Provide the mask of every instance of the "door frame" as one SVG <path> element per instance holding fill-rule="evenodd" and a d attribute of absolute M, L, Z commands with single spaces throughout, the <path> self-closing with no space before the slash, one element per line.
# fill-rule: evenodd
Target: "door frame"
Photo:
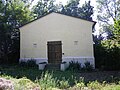
<path fill-rule="evenodd" d="M 62 42 L 60 41 L 48 41 L 47 44 L 47 51 L 48 63 L 55 64 L 60 64 L 62 61 Z M 50 56 L 51 55 L 53 56 Z"/>

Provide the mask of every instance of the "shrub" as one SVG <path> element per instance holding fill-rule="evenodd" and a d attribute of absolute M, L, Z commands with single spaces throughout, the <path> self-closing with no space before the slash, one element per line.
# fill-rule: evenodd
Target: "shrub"
<path fill-rule="evenodd" d="M 48 89 L 57 87 L 58 83 L 57 79 L 55 78 L 53 78 L 53 74 L 48 73 L 48 71 L 44 72 L 46 73 L 42 73 L 41 78 L 35 81 L 41 86 L 42 90 L 48 90 Z"/>
<path fill-rule="evenodd" d="M 22 60 L 19 64 L 19 66 L 24 67 L 28 66 L 27 65 L 27 63 L 23 61 Z"/>
<path fill-rule="evenodd" d="M 96 45 L 94 46 L 95 54 L 95 62 L 96 68 L 103 70 L 120 70 L 120 47 L 114 46 L 114 45 L 111 47 L 112 44 L 110 43 L 114 43 L 109 40 L 105 40 L 107 41 L 103 41 L 102 44 Z"/>
<path fill-rule="evenodd" d="M 58 88 L 56 87 L 63 89 L 65 89 L 69 87 L 70 85 L 69 84 L 69 80 L 66 80 L 63 76 L 62 80 L 58 80 L 58 79 L 53 77 L 53 74 L 51 74 L 47 71 L 43 73 L 42 72 L 41 78 L 36 80 L 37 83 L 41 86 L 42 90 L 52 90 L 52 88 Z"/>
<path fill-rule="evenodd" d="M 96 90 L 96 89 L 100 90 L 102 87 L 102 86 L 97 80 L 95 81 L 90 82 L 87 84 L 88 85 L 86 86 L 92 90 Z"/>
<path fill-rule="evenodd" d="M 70 80 L 66 80 L 64 76 L 63 78 L 60 82 L 59 80 L 59 88 L 64 89 L 68 88 L 70 86 L 68 82 Z"/>
<path fill-rule="evenodd" d="M 75 71 L 75 72 L 80 70 L 81 68 L 81 64 L 77 62 L 71 61 L 70 63 L 69 61 L 69 66 L 67 70 L 74 71 Z"/>
<path fill-rule="evenodd" d="M 86 61 L 84 64 L 83 68 L 82 69 L 86 71 L 92 71 L 93 70 L 93 66 L 94 65 L 90 64 L 90 62 Z"/>
<path fill-rule="evenodd" d="M 31 60 L 26 61 L 28 62 L 21 61 L 19 64 L 20 66 L 25 67 L 31 68 L 32 67 L 38 67 L 38 65 L 37 65 L 35 60 L 31 59 Z"/>
<path fill-rule="evenodd" d="M 25 77 L 18 79 L 15 85 L 15 89 L 18 90 L 40 90 L 40 89 L 39 85 L 38 85 L 34 83 L 30 80 Z"/>
<path fill-rule="evenodd" d="M 76 88 L 77 86 L 80 90 L 84 88 L 85 87 L 84 78 L 82 77 L 80 77 L 79 81 L 75 82 L 76 84 Z"/>
<path fill-rule="evenodd" d="M 30 67 L 38 67 L 38 65 L 37 65 L 35 60 L 33 59 L 27 61 L 27 66 Z"/>

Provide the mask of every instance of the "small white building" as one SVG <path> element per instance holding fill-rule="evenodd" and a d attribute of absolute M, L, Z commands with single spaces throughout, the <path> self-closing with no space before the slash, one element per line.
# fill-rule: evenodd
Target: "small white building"
<path fill-rule="evenodd" d="M 82 19 L 70 16 L 61 14 L 59 13 L 53 12 L 35 20 L 20 27 L 20 61 L 26 61 L 32 59 L 36 60 L 36 63 L 44 62 L 51 63 L 60 63 L 66 61 L 66 62 L 75 61 L 79 61 L 83 66 L 85 62 L 88 61 L 94 66 L 95 66 L 93 46 L 93 42 L 92 29 L 95 24 L 95 22 Z"/>

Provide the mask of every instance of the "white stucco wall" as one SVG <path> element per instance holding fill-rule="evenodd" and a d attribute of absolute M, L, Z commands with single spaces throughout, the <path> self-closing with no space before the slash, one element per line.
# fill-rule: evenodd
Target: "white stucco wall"
<path fill-rule="evenodd" d="M 63 57 L 63 61 L 70 61 L 71 59 L 75 60 L 75 58 L 83 58 L 81 59 L 87 58 L 91 58 L 93 65 L 94 63 L 93 47 L 92 30 L 92 24 L 93 26 L 94 22 L 92 22 L 76 18 L 60 14 L 56 13 L 51 13 L 46 16 L 39 19 L 20 28 L 20 58 L 21 60 L 26 58 L 27 59 L 34 58 L 38 59 L 38 62 L 45 61 L 47 60 L 47 42 L 50 41 L 62 41 L 62 52 L 64 53 Z M 75 43 L 76 41 L 77 43 L 77 44 Z"/>

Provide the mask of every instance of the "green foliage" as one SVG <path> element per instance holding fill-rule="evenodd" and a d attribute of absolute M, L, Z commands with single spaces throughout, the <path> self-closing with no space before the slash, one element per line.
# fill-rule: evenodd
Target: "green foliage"
<path fill-rule="evenodd" d="M 118 42 L 117 44 L 116 40 L 109 39 L 107 40 L 101 42 L 101 43 L 103 47 L 107 49 L 111 49 L 117 47 L 118 46 Z"/>
<path fill-rule="evenodd" d="M 119 64 L 120 66 L 120 56 L 119 58 L 120 54 L 120 20 L 114 20 L 114 27 L 113 34 L 113 38 L 105 41 L 102 41 L 102 45 L 105 49 L 105 53 L 106 51 L 105 55 L 106 59 L 109 59 L 105 61 L 108 61 L 107 66 L 111 67 L 111 70 L 113 67 L 113 70 L 119 70 L 120 69 Z"/>
<path fill-rule="evenodd" d="M 59 80 L 59 88 L 64 89 L 66 89 L 70 86 L 68 81 L 70 80 L 66 80 L 64 76 L 60 82 Z"/>
<path fill-rule="evenodd" d="M 79 81 L 76 82 L 76 88 L 77 86 L 80 90 L 84 88 L 85 86 L 84 78 L 82 77 L 80 77 Z"/>
<path fill-rule="evenodd" d="M 24 67 L 31 68 L 35 67 L 33 68 L 38 68 L 38 64 L 37 66 L 36 61 L 31 59 L 32 60 L 29 60 L 26 62 L 21 61 L 19 64 L 19 66 Z"/>
<path fill-rule="evenodd" d="M 44 73 L 43 72 L 40 79 L 36 80 L 36 81 L 40 86 L 41 84 L 41 88 L 44 90 L 57 87 L 58 83 L 58 82 L 56 78 L 53 78 L 53 74 L 48 73 L 48 71 Z"/>
<path fill-rule="evenodd" d="M 0 78 L 1 78 L 7 81 L 8 79 L 10 84 L 11 81 L 13 84 L 13 88 L 16 90 L 58 90 L 60 89 L 56 89 L 61 87 L 57 86 L 55 88 L 50 86 L 51 87 L 43 88 L 40 86 L 43 84 L 38 83 L 40 80 L 36 80 L 37 83 L 36 83 L 32 81 L 29 79 L 28 79 L 25 77 L 17 79 L 9 76 L 3 75 L 5 76 L 0 76 Z M 74 90 L 90 90 L 88 89 L 93 90 L 119 90 L 120 86 L 119 84 L 111 83 L 107 83 L 105 82 L 101 83 L 96 80 L 97 81 L 94 81 L 90 82 L 85 85 L 85 83 L 82 78 L 79 82 L 77 82 L 75 86 L 70 88 L 66 88 L 67 85 L 66 84 L 62 84 L 63 86 L 65 85 L 65 87 L 63 87 L 63 89 Z M 8 76 L 9 78 L 9 79 L 7 78 Z M 67 80 L 64 81 L 67 82 Z M 62 83 L 64 83 L 63 81 Z M 45 74 L 46 76 L 46 73 Z M 48 82 L 47 83 L 48 85 Z"/>
<path fill-rule="evenodd" d="M 80 5 L 79 1 L 80 3 L 80 0 L 70 0 L 67 5 L 64 5 L 66 6 L 62 8 L 61 13 L 68 15 L 69 15 L 81 18 L 88 20 L 92 20 L 91 14 L 92 16 L 93 13 L 93 6 L 90 5 L 90 1 L 86 2 L 85 1 L 85 5 L 84 3 L 80 8 L 79 4 Z"/>
<path fill-rule="evenodd" d="M 120 20 L 116 20 L 115 18 L 114 23 L 113 37 L 110 39 L 102 41 L 101 44 L 95 46 L 95 51 L 96 65 L 97 67 L 102 69 L 109 70 L 120 70 L 120 66 L 119 68 L 120 64 Z"/>
<path fill-rule="evenodd" d="M 83 67 L 81 67 L 81 63 L 72 61 L 69 63 L 69 67 L 66 69 L 73 72 L 86 71 L 92 71 L 93 69 L 93 65 L 90 64 L 90 62 L 85 62 Z"/>
<path fill-rule="evenodd" d="M 82 70 L 87 71 L 92 71 L 93 69 L 93 65 L 89 64 L 91 63 L 87 61 L 84 63 L 83 69 L 82 67 Z"/>
<path fill-rule="evenodd" d="M 95 55 L 94 53 L 95 57 L 95 64 L 96 68 L 101 69 L 103 70 L 107 61 L 105 60 L 109 60 L 104 57 L 107 55 L 105 55 L 107 51 L 106 50 L 104 47 L 103 48 L 101 44 L 97 44 L 99 45 L 94 45 L 94 51 Z"/>
<path fill-rule="evenodd" d="M 46 14 L 52 11 L 56 11 L 56 6 L 54 4 L 55 0 L 39 0 L 37 4 L 37 6 L 36 4 L 33 8 L 33 13 L 36 15 L 33 17 L 37 18 Z"/>
<path fill-rule="evenodd" d="M 106 85 L 106 86 L 101 89 L 103 90 L 120 90 L 120 85 L 114 85 L 116 84 L 108 85 L 110 84 Z"/>
<path fill-rule="evenodd" d="M 116 40 L 116 44 L 119 48 L 120 46 L 120 20 L 115 20 L 114 23 L 114 32 L 113 30 L 114 37 L 115 42 Z"/>
<path fill-rule="evenodd" d="M 103 83 L 98 82 L 97 80 L 93 81 L 89 81 L 89 82 L 85 84 L 85 83 L 82 79 L 82 81 L 75 83 L 77 84 L 73 87 L 74 88 L 69 90 L 119 90 L 120 86 L 119 84 L 113 83 L 106 83 L 106 81 L 103 81 Z"/>
<path fill-rule="evenodd" d="M 40 86 L 34 83 L 30 80 L 24 77 L 19 79 L 18 79 L 16 83 L 15 84 L 15 90 L 23 90 L 24 89 L 25 90 L 36 89 L 40 90 Z"/>
<path fill-rule="evenodd" d="M 66 69 L 74 72 L 75 72 L 79 71 L 81 68 L 81 64 L 78 62 L 71 61 L 70 63 L 69 61 L 69 67 Z"/>
<path fill-rule="evenodd" d="M 95 48 L 95 58 L 96 62 L 95 60 L 96 64 L 96 68 L 98 68 L 102 70 L 120 70 L 120 66 L 119 68 L 120 64 L 120 56 L 119 58 L 120 54 L 120 48 L 118 47 L 117 46 L 114 42 L 114 40 L 106 40 L 108 41 L 104 41 L 103 40 L 102 45 L 96 45 Z"/>
<path fill-rule="evenodd" d="M 119 84 L 120 78 L 113 76 L 111 76 L 111 82 L 117 84 Z"/>
<path fill-rule="evenodd" d="M 35 15 L 36 19 L 37 18 L 46 14 L 52 11 L 57 12 L 58 12 L 68 15 L 77 17 L 82 18 L 89 20 L 92 20 L 92 17 L 91 17 L 93 13 L 93 6 L 90 5 L 90 1 L 86 2 L 84 3 L 86 4 L 84 4 L 80 7 L 79 1 L 81 0 L 71 0 L 67 3 L 68 4 L 64 6 L 61 4 L 54 5 L 56 4 L 54 4 L 55 0 L 46 0 L 48 1 L 44 0 L 41 0 L 37 3 L 38 4 L 33 7 L 33 11 Z"/>
<path fill-rule="evenodd" d="M 102 87 L 102 85 L 96 80 L 97 81 L 90 82 L 86 85 L 92 90 L 96 89 L 100 90 Z"/>
<path fill-rule="evenodd" d="M 24 67 L 26 67 L 27 66 L 27 62 L 25 62 L 21 61 L 19 64 L 19 66 Z"/>
<path fill-rule="evenodd" d="M 11 0 L 7 1 L 3 0 L 0 0 L 0 10 L 1 8 L 0 13 L 0 38 L 1 36 L 0 41 L 0 62 L 3 63 L 14 63 L 18 61 L 19 55 L 19 31 L 18 27 L 23 24 L 24 24 L 29 21 L 33 19 L 32 13 L 30 11 L 28 6 L 26 6 L 26 4 L 21 0 Z"/>
<path fill-rule="evenodd" d="M 101 83 L 98 81 L 92 81 L 92 79 L 90 76 L 86 77 L 85 72 L 84 73 L 77 73 L 69 71 L 64 72 L 58 71 L 47 71 L 43 72 L 39 70 L 34 68 L 31 69 L 27 68 L 17 67 L 16 66 L 12 67 L 9 66 L 9 69 L 8 67 L 4 68 L 1 68 L 5 71 L 3 75 L 0 75 L 0 78 L 4 78 L 13 82 L 15 90 L 33 90 L 59 90 L 60 87 L 60 89 L 75 90 L 93 90 L 108 90 L 112 89 L 115 90 L 119 88 L 120 86 L 120 80 L 118 75 L 118 78 L 114 76 L 111 77 L 112 81 L 112 83 L 111 83 L 107 81 L 103 81 L 103 83 Z M 89 78 L 91 79 L 89 82 L 88 82 L 84 79 Z M 94 74 L 93 72 L 93 76 L 96 77 L 97 72 Z M 83 77 L 79 77 L 82 75 L 80 74 L 83 74 Z M 100 73 L 99 72 L 98 77 Z M 101 75 L 100 79 L 102 77 Z M 117 74 L 119 75 L 118 72 Z M 7 76 L 10 75 L 12 76 Z M 42 72 L 42 74 L 40 73 Z M 99 80 L 99 77 L 98 78 Z M 73 84 L 70 84 L 71 83 Z"/>
<path fill-rule="evenodd" d="M 12 20 L 10 21 L 12 22 L 14 22 L 12 23 L 19 26 L 26 23 L 27 22 L 31 21 L 33 19 L 31 11 L 30 11 L 28 6 L 26 6 L 24 2 L 21 0 L 10 0 L 12 1 L 8 3 L 8 7 L 9 9 L 8 13 L 12 12 L 10 13 L 12 13 L 12 17 L 9 19 L 14 19 Z"/>

